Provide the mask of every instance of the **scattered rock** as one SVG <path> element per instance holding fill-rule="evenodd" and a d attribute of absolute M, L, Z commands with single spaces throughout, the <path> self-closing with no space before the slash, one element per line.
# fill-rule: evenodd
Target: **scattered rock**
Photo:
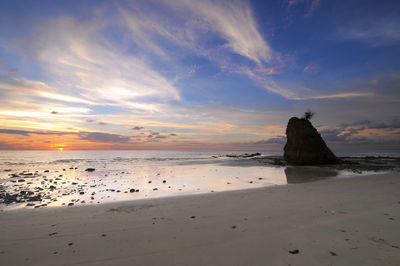
<path fill-rule="evenodd" d="M 137 191 L 134 189 L 130 189 L 129 192 L 133 193 L 133 192 Z"/>
<path fill-rule="evenodd" d="M 88 168 L 86 169 L 85 170 L 85 171 L 90 172 L 94 172 L 95 170 L 95 168 Z"/>
<path fill-rule="evenodd" d="M 332 256 L 336 256 L 338 255 L 334 252 L 330 251 L 330 253 Z"/>
<path fill-rule="evenodd" d="M 295 250 L 289 250 L 288 252 L 291 254 L 299 254 L 300 251 L 297 249 L 293 249 Z"/>

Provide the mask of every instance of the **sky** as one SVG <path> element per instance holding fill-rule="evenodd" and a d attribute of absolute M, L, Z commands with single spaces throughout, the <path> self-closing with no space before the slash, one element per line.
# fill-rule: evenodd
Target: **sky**
<path fill-rule="evenodd" d="M 0 5 L 0 149 L 89 150 L 130 149 L 180 149 L 281 150 L 285 142 L 285 129 L 290 116 L 300 116 L 308 109 L 316 113 L 312 121 L 333 151 L 350 150 L 400 150 L 400 15 L 400 1 L 361 1 L 293 0 L 245 1 L 181 0 L 84 1 L 1 0 Z"/>

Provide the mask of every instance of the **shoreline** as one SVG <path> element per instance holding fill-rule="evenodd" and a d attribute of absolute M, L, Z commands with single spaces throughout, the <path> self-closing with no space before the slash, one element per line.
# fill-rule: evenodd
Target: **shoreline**
<path fill-rule="evenodd" d="M 306 169 L 306 172 L 301 171 L 295 176 L 290 177 L 286 172 L 286 178 L 288 183 L 278 184 L 271 183 L 268 185 L 260 186 L 252 188 L 251 187 L 241 188 L 229 190 L 201 192 L 195 192 L 190 194 L 153 196 L 154 197 L 111 201 L 96 203 L 88 203 L 70 206 L 60 205 L 49 205 L 36 209 L 29 206 L 14 206 L 6 205 L 6 207 L 0 208 L 0 213 L 29 210 L 35 211 L 49 209 L 58 209 L 82 207 L 95 206 L 100 206 L 110 204 L 136 203 L 135 202 L 160 199 L 161 200 L 171 198 L 177 198 L 197 196 L 203 196 L 222 193 L 226 193 L 243 192 L 271 188 L 279 186 L 296 185 L 303 183 L 318 182 L 332 180 L 336 180 L 354 178 L 360 178 L 377 175 L 400 174 L 400 172 L 393 170 L 386 171 L 357 173 L 347 171 L 336 171 L 336 175 L 323 175 L 320 173 L 324 170 L 328 170 L 320 166 L 290 166 L 291 168 L 300 169 Z M 316 177 L 309 176 L 313 174 L 317 174 Z"/>
<path fill-rule="evenodd" d="M 356 177 L 324 180 L 316 182 L 193 195 L 139 200 L 64 208 L 52 208 L 8 211 L 1 213 L 0 232 L 3 240 L 0 244 L 0 261 L 8 265 L 107 265 L 111 264 L 126 265 L 225 265 L 328 265 L 400 265 L 400 229 L 400 173 L 391 173 Z M 288 253 L 298 249 L 298 254 Z"/>

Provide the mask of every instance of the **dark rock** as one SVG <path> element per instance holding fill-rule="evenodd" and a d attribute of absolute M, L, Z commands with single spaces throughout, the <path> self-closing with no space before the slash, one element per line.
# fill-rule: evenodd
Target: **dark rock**
<path fill-rule="evenodd" d="M 94 172 L 95 170 L 95 168 L 88 168 L 86 169 L 85 170 L 85 171 L 90 172 Z"/>
<path fill-rule="evenodd" d="M 288 164 L 297 165 L 308 165 L 331 164 L 340 163 L 340 159 L 338 159 L 328 147 L 318 132 L 313 126 L 309 120 L 302 118 L 293 117 L 289 120 L 286 131 L 287 142 L 284 148 L 284 158 Z"/>
<path fill-rule="evenodd" d="M 289 250 L 289 253 L 292 254 L 298 254 L 300 251 L 297 249 L 293 249 L 295 250 Z"/>
<path fill-rule="evenodd" d="M 332 256 L 336 256 L 338 255 L 334 252 L 330 251 L 330 253 Z"/>
<path fill-rule="evenodd" d="M 259 153 L 255 153 L 251 154 L 245 153 L 244 154 L 238 155 L 226 155 L 226 157 L 233 158 L 249 158 L 258 156 L 262 155 Z"/>
<path fill-rule="evenodd" d="M 135 189 L 130 189 L 131 194 L 132 193 L 136 191 Z"/>

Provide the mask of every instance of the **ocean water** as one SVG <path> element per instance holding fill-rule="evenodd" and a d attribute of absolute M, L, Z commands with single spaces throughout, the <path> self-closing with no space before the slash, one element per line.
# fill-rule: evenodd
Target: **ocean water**
<path fill-rule="evenodd" d="M 204 193 L 253 188 L 291 183 L 297 183 L 300 177 L 308 176 L 309 181 L 338 176 L 337 172 L 317 167 L 294 168 L 260 164 L 256 160 L 248 159 L 230 158 L 218 155 L 235 154 L 242 154 L 246 151 L 235 152 L 231 151 L 0 151 L 0 189 L 4 198 L 5 193 L 34 196 L 41 195 L 41 201 L 29 201 L 29 197 L 19 198 L 21 202 L 7 204 L 0 204 L 0 210 L 11 210 L 21 208 L 38 208 L 88 204 L 99 204 L 108 202 Z M 281 156 L 282 152 L 260 152 L 264 156 Z M 88 168 L 95 168 L 92 172 L 85 171 Z"/>

